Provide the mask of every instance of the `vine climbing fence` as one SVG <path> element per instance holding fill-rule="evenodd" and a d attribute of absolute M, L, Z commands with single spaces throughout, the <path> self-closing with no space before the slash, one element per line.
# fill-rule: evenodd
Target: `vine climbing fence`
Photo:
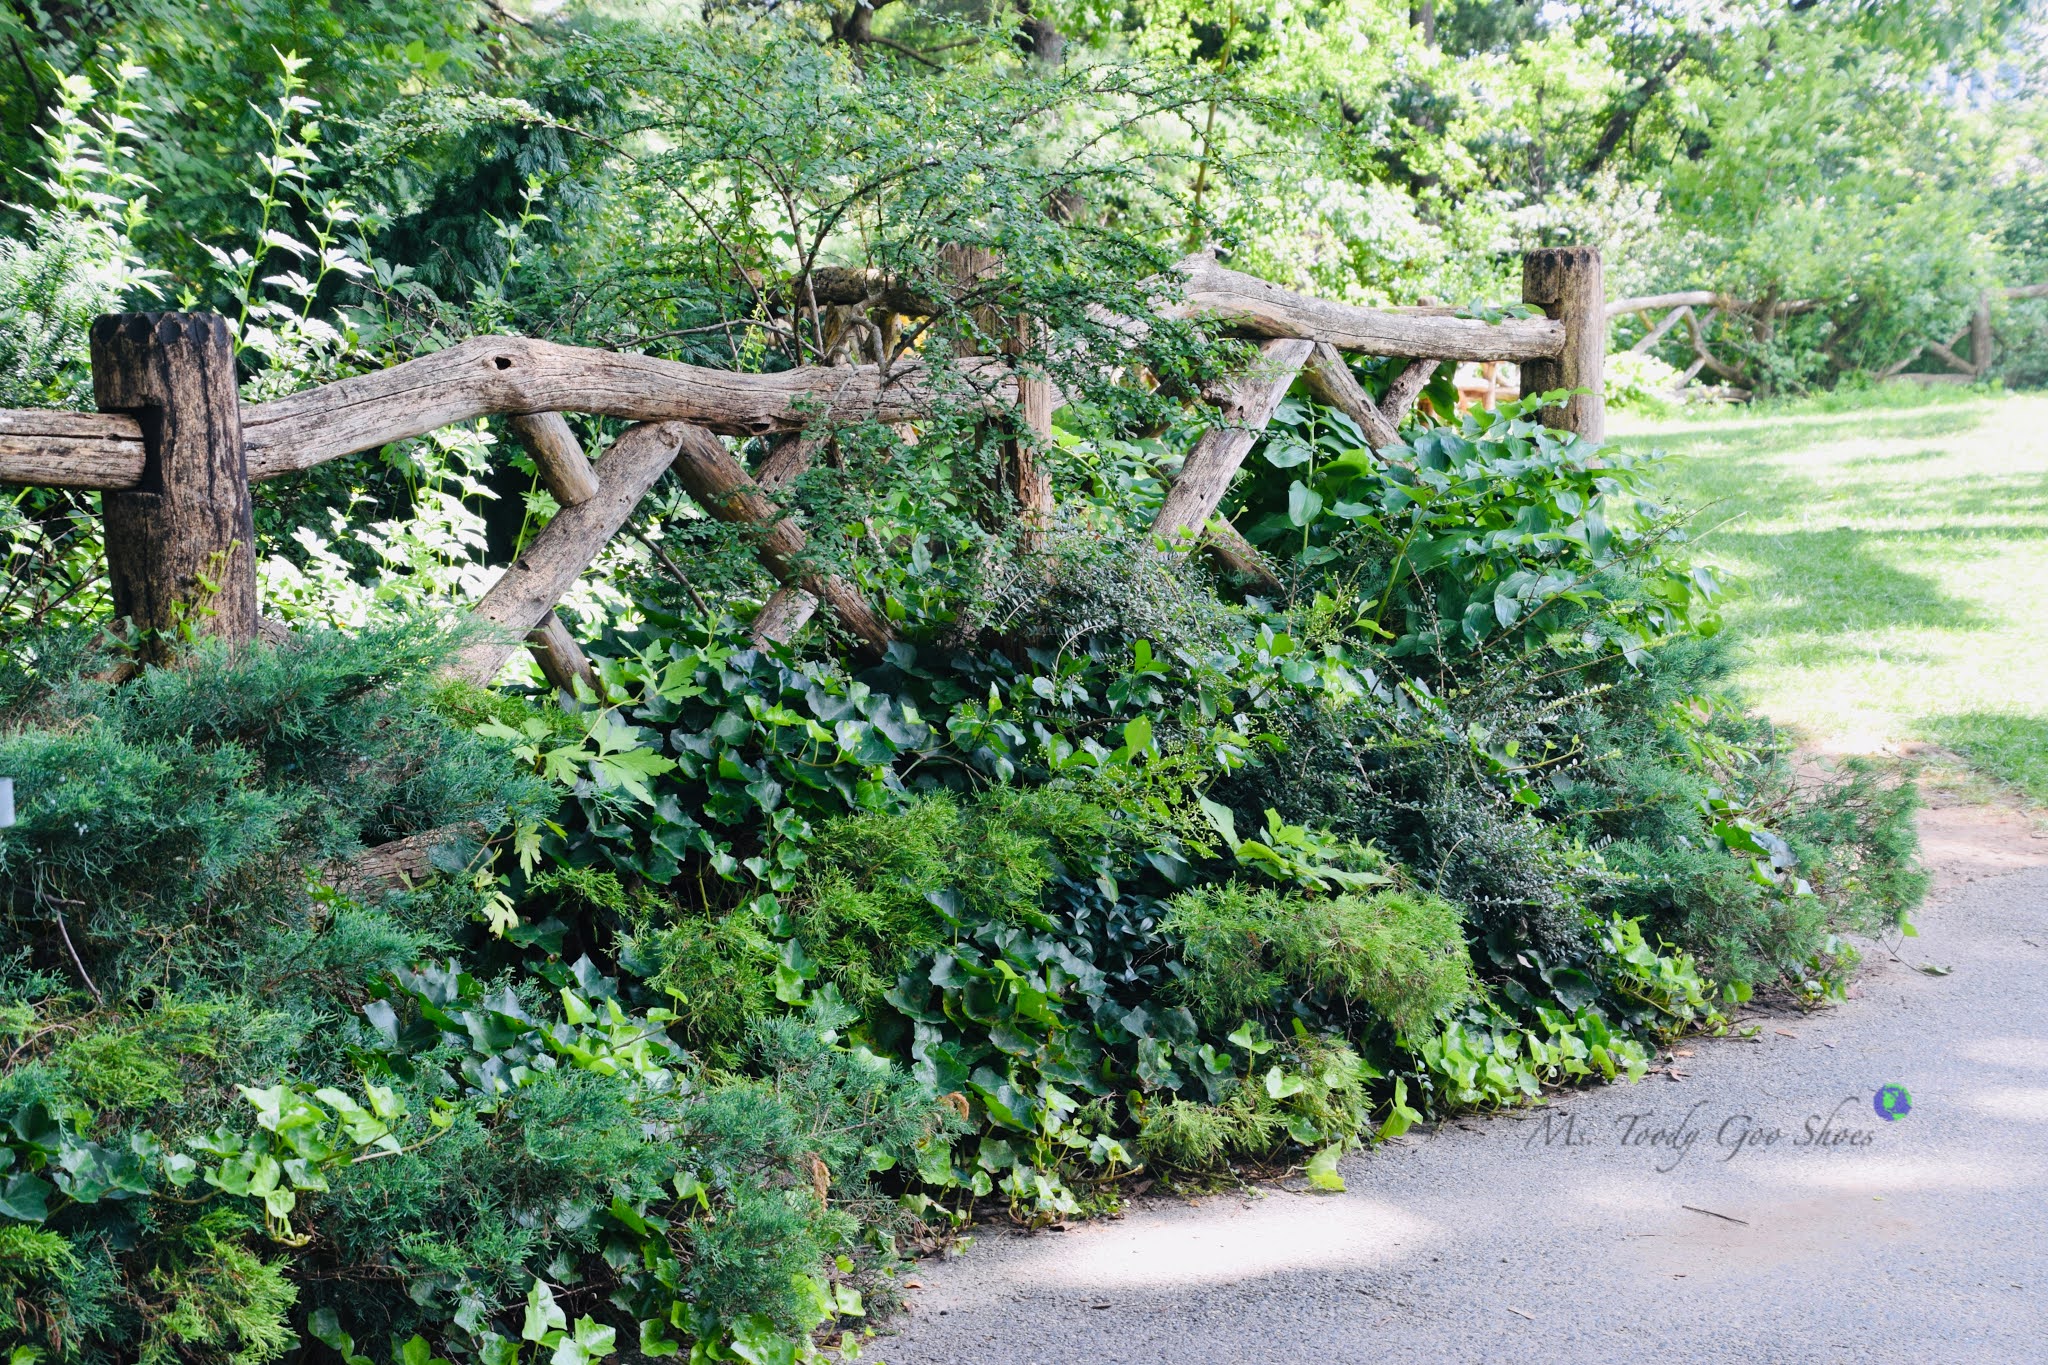
<path fill-rule="evenodd" d="M 864 654 L 878 657 L 892 641 L 891 626 L 853 584 L 805 563 L 805 529 L 779 507 L 775 494 L 805 470 L 821 431 L 848 422 L 917 423 L 939 399 L 932 375 L 920 361 L 818 366 L 760 375 L 508 336 L 479 337 L 424 357 L 254 405 L 241 402 L 227 321 L 206 313 L 128 313 L 98 318 L 90 334 L 97 413 L 0 410 L 0 482 L 99 490 L 113 611 L 132 625 L 145 662 L 159 662 L 194 632 L 238 641 L 286 633 L 263 614 L 257 583 L 251 485 L 483 416 L 509 418 L 560 508 L 472 608 L 485 624 L 454 667 L 478 683 L 494 678 L 523 640 L 550 680 L 565 687 L 591 669 L 554 608 L 667 471 L 711 517 L 755 526 L 762 564 L 783 586 L 754 623 L 756 635 L 782 639 L 809 610 L 828 608 Z M 1277 584 L 1256 551 L 1217 513 L 1233 478 L 1297 376 L 1321 399 L 1347 415 L 1376 449 L 1384 449 L 1441 362 L 1516 362 L 1525 392 L 1572 391 L 1541 418 L 1593 441 L 1603 436 L 1602 373 L 1606 331 L 1601 256 L 1591 247 L 1535 250 L 1524 256 L 1523 298 L 1543 315 L 1490 322 L 1431 308 L 1384 310 L 1350 306 L 1284 289 L 1197 255 L 1181 262 L 1173 313 L 1258 342 L 1255 362 L 1204 397 L 1221 407 L 1221 421 L 1198 440 L 1174 475 L 1152 527 L 1158 553 L 1181 557 L 1204 545 L 1241 572 Z M 958 361 L 982 407 L 1011 414 L 1026 435 L 1014 444 L 1010 478 L 1027 536 L 1052 523 L 1059 498 L 1031 438 L 1047 436 L 1058 395 L 1014 353 Z M 562 414 L 575 412 L 633 422 L 597 461 L 589 460 Z M 1389 390 L 1375 403 L 1344 361 L 1345 352 L 1408 360 Z M 424 861 L 433 839 L 413 836 L 414 848 L 372 851 L 379 866 L 395 876 Z M 750 471 L 720 437 L 787 437 Z"/>

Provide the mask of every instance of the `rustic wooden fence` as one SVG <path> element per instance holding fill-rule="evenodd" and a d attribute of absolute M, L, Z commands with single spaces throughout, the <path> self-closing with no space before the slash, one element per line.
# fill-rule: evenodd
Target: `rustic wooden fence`
<path fill-rule="evenodd" d="M 1748 398 L 1744 372 L 1713 354 L 1707 333 L 1718 317 L 1740 317 L 1759 339 L 1768 340 L 1779 320 L 1820 310 L 1824 303 L 1811 299 L 1777 299 L 1747 300 L 1714 291 L 1694 290 L 1625 298 L 1607 304 L 1604 312 L 1609 323 L 1632 314 L 1639 318 L 1645 334 L 1627 349 L 1632 353 L 1647 353 L 1682 326 L 1693 350 L 1693 360 L 1672 384 L 1674 393 L 1692 382 L 1704 370 L 1723 382 L 1716 390 L 1723 397 Z M 1944 339 L 1929 338 L 1877 374 L 1881 380 L 1897 377 L 1925 383 L 1969 383 L 1982 380 L 1990 374 L 1994 349 L 1992 306 L 1995 299 L 2014 300 L 2048 297 L 2048 283 L 2002 288 L 1981 293 L 1969 321 Z M 1948 367 L 1944 373 L 1906 374 L 1907 369 L 1924 355 L 1930 355 Z M 1970 345 L 1967 359 L 1954 350 L 1967 336 Z"/>
<path fill-rule="evenodd" d="M 916 422 L 939 398 L 923 364 L 821 366 L 755 375 L 513 337 L 480 337 L 419 359 L 254 405 L 239 402 L 231 338 L 223 318 L 205 313 L 135 313 L 100 317 L 90 335 L 97 414 L 0 410 L 0 482 L 100 490 L 113 609 L 136 628 L 147 658 L 161 659 L 185 630 L 243 641 L 283 629 L 260 616 L 250 485 L 481 416 L 509 417 L 560 508 L 473 609 L 492 626 L 458 662 L 462 675 L 488 682 L 524 638 L 550 680 L 562 686 L 590 670 L 553 608 L 668 470 L 711 516 L 758 527 L 762 563 L 784 586 L 756 623 L 756 634 L 779 638 L 821 601 L 870 657 L 890 644 L 891 627 L 852 584 L 803 566 L 804 530 L 778 509 L 773 494 L 801 474 L 818 445 L 803 434 L 850 421 Z M 1152 528 L 1164 553 L 1180 556 L 1205 543 L 1235 568 L 1278 586 L 1256 551 L 1215 515 L 1230 482 L 1296 376 L 1355 422 L 1375 448 L 1387 446 L 1436 365 L 1445 360 L 1518 362 L 1525 391 L 1577 390 L 1543 419 L 1597 441 L 1604 431 L 1601 389 L 1605 336 L 1601 258 L 1594 248 L 1560 248 L 1525 255 L 1523 295 L 1545 315 L 1490 324 L 1439 309 L 1374 310 L 1313 298 L 1225 268 L 1205 254 L 1186 260 L 1179 312 L 1260 342 L 1258 361 L 1211 397 L 1226 420 L 1197 441 L 1173 481 Z M 980 404 L 1041 435 L 1049 430 L 1054 395 L 1006 354 L 963 362 Z M 1011 483 L 1029 524 L 1049 524 L 1054 494 L 1021 434 Z M 1410 360 L 1384 401 L 1374 404 L 1342 361 L 1344 351 Z M 589 460 L 560 413 L 587 413 L 634 422 L 598 461 Z M 718 437 L 785 436 L 751 474 Z"/>

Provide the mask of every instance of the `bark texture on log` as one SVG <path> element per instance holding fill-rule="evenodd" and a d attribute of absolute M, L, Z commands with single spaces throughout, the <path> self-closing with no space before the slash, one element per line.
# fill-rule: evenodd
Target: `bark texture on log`
<path fill-rule="evenodd" d="M 542 479 L 559 506 L 568 507 L 588 500 L 598 493 L 598 483 L 587 455 L 563 416 L 557 412 L 514 415 L 508 424 L 533 457 Z"/>
<path fill-rule="evenodd" d="M 820 605 L 817 597 L 799 587 L 785 585 L 771 595 L 750 627 L 750 638 L 757 647 L 770 643 L 788 644 L 810 619 Z"/>
<path fill-rule="evenodd" d="M 749 374 L 512 337 L 482 337 L 385 370 L 347 379 L 251 407 L 243 419 L 252 478 L 260 479 L 310 468 L 332 459 L 484 416 L 575 411 L 642 422 L 682 421 L 734 436 L 800 430 L 818 420 L 905 422 L 928 414 L 937 398 L 923 364 L 906 361 L 885 375 L 875 366 L 812 367 L 771 374 Z M 1016 385 L 999 358 L 968 358 L 960 364 L 967 387 L 956 398 L 992 408 L 1014 403 Z"/>
<path fill-rule="evenodd" d="M 1390 425 L 1396 428 L 1406 419 L 1442 361 L 1425 358 L 1412 361 L 1395 379 L 1382 402 L 1381 411 Z"/>
<path fill-rule="evenodd" d="M 1027 552 L 1038 552 L 1053 524 L 1055 507 L 1049 474 L 1042 457 L 1050 442 L 1054 404 L 1052 387 L 1047 381 L 1020 373 L 1016 377 L 1017 410 L 1015 416 L 1022 432 L 1004 443 L 1004 473 L 1008 489 L 1018 505 L 1021 524 L 1020 546 Z M 1014 357 L 1026 353 L 1034 340 L 1034 327 L 1028 318 L 1017 321 L 1005 352 Z"/>
<path fill-rule="evenodd" d="M 359 856 L 328 868 L 335 888 L 359 897 L 380 891 L 402 889 L 434 872 L 434 856 L 446 848 L 482 843 L 490 832 L 479 822 L 464 823 L 418 832 L 369 849 Z"/>
<path fill-rule="evenodd" d="M 1681 307 L 1711 307 L 1727 313 L 1745 316 L 1779 318 L 1810 313 L 1823 306 L 1824 301 L 1817 299 L 1773 300 L 1744 300 L 1728 294 L 1704 290 L 1688 290 L 1655 295 L 1630 297 L 1603 304 L 1602 313 L 1610 321 L 1629 313 Z"/>
<path fill-rule="evenodd" d="M 1527 359 L 1521 365 L 1521 391 L 1525 397 L 1559 389 L 1584 389 L 1560 405 L 1543 409 L 1538 418 L 1546 425 L 1573 431 L 1587 440 L 1598 441 L 1604 438 L 1603 370 L 1606 347 L 1606 325 L 1603 266 L 1597 247 L 1567 247 L 1532 250 L 1524 254 L 1523 299 L 1563 326 L 1566 342 L 1558 356 Z"/>
<path fill-rule="evenodd" d="M 81 413 L 29 410 L 0 410 L 0 483 L 110 490 L 135 488 L 141 481 L 147 459 L 142 429 L 136 419 L 124 413 Z"/>
<path fill-rule="evenodd" d="M 843 627 L 860 642 L 860 654 L 869 662 L 878 661 L 895 638 L 893 630 L 852 585 L 835 575 L 818 576 L 805 571 L 799 562 L 808 538 L 792 519 L 780 516 L 773 502 L 725 447 L 705 430 L 689 428 L 674 458 L 674 469 L 686 489 L 709 514 L 723 521 L 763 528 L 758 550 L 762 564 L 780 583 L 797 586 L 828 604 Z"/>
<path fill-rule="evenodd" d="M 557 613 L 550 609 L 539 625 L 526 636 L 528 648 L 548 683 L 573 697 L 576 693 L 576 684 L 579 680 L 594 693 L 599 693 L 598 678 L 588 658 Z"/>
<path fill-rule="evenodd" d="M 1260 362 L 1232 386 L 1232 399 L 1224 406 L 1223 416 L 1230 425 L 1211 429 L 1200 438 L 1184 462 L 1151 528 L 1171 556 L 1182 557 L 1194 546 L 1220 504 L 1242 462 L 1270 420 L 1282 397 L 1313 350 L 1313 342 L 1297 339 L 1277 339 L 1262 344 Z"/>
<path fill-rule="evenodd" d="M 258 612 L 252 511 L 232 342 L 223 317 L 196 313 L 133 313 L 98 317 L 89 333 L 96 400 L 102 411 L 123 412 L 136 420 L 142 433 L 146 464 L 134 490 L 107 493 L 103 498 L 104 538 L 114 610 L 145 634 L 142 654 L 153 661 L 167 657 L 180 626 L 236 641 L 255 638 Z"/>
<path fill-rule="evenodd" d="M 1211 317 L 1239 331 L 1266 338 L 1305 338 L 1329 343 L 1339 349 L 1393 357 L 1486 361 L 1542 359 L 1559 355 L 1565 344 L 1565 331 L 1555 320 L 1510 318 L 1494 325 L 1477 319 L 1391 312 L 1342 304 L 1291 291 L 1252 276 L 1223 268 L 1207 253 L 1185 259 L 1176 266 L 1186 277 L 1182 304 L 1173 310 L 1184 315 Z"/>
<path fill-rule="evenodd" d="M 1692 306 L 1684 305 L 1672 309 L 1641 338 L 1629 348 L 1631 353 L 1642 354 L 1660 342 L 1673 329 L 1692 316 Z"/>
<path fill-rule="evenodd" d="M 1360 429 L 1374 451 L 1399 443 L 1398 431 L 1360 386 L 1341 354 L 1327 342 L 1318 342 L 1301 372 L 1305 385 L 1318 400 L 1348 416 Z"/>
<path fill-rule="evenodd" d="M 815 432 L 795 433 L 782 437 L 754 473 L 755 481 L 765 491 L 775 493 L 792 484 L 810 469 L 817 455 L 831 440 L 829 429 Z"/>
<path fill-rule="evenodd" d="M 449 671 L 479 684 L 488 684 L 517 646 L 517 640 L 536 628 L 617 531 L 669 466 L 690 428 L 684 423 L 648 423 L 627 430 L 596 465 L 600 492 L 588 501 L 560 509 L 473 610 L 476 616 L 501 628 L 502 638 L 479 639 L 465 648 Z"/>

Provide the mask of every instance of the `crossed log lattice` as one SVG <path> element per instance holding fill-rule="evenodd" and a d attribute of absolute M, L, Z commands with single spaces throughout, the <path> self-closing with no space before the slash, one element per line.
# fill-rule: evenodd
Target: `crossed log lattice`
<path fill-rule="evenodd" d="M 1609 321 L 1633 314 L 1639 318 L 1645 334 L 1628 348 L 1631 353 L 1644 354 L 1665 340 L 1677 327 L 1687 327 L 1694 358 L 1672 383 L 1672 392 L 1684 389 L 1704 370 L 1733 385 L 1746 379 L 1742 371 L 1713 354 L 1708 341 L 1708 330 L 1719 317 L 1744 317 L 1765 336 L 1780 318 L 1815 312 L 1825 306 L 1821 300 L 1747 300 L 1715 291 L 1695 290 L 1627 298 L 1606 304 L 1605 315 Z M 1967 383 L 1985 378 L 1990 373 L 1993 351 L 1992 303 L 1999 298 L 2008 301 L 2048 297 L 2048 283 L 1983 290 L 1969 320 L 1945 338 L 1923 340 L 1877 374 L 1880 379 L 1903 377 L 1929 383 Z M 1908 376 L 1904 372 L 1924 355 L 1931 355 L 1947 367 L 1947 373 Z M 1723 397 L 1747 398 L 1747 389 L 1723 387 Z M 1968 359 L 1953 349 L 1967 337 L 1970 343 Z"/>
<path fill-rule="evenodd" d="M 122 314 L 101 318 L 92 329 L 97 413 L 0 411 L 0 482 L 101 490 L 114 607 L 147 637 L 168 640 L 177 621 L 236 640 L 259 634 L 249 485 L 478 417 L 507 416 L 560 508 L 473 609 L 500 630 L 472 643 L 455 665 L 465 677 L 489 681 L 524 637 L 550 681 L 566 687 L 590 668 L 554 608 L 666 471 L 713 517 L 758 528 L 760 561 L 782 586 L 755 621 L 756 639 L 783 639 L 822 603 L 868 658 L 892 642 L 890 626 L 851 583 L 806 564 L 804 531 L 775 498 L 815 457 L 823 431 L 845 422 L 913 423 L 960 396 L 914 357 L 893 365 L 839 364 L 754 375 L 513 337 L 481 337 L 408 362 L 255 405 L 238 402 L 226 324 L 207 314 Z M 1374 310 L 1315 298 L 1224 268 L 1206 253 L 1181 262 L 1176 313 L 1261 342 L 1257 361 L 1213 396 L 1224 417 L 1184 459 L 1151 528 L 1163 553 L 1179 557 L 1204 544 L 1231 567 L 1274 590 L 1279 576 L 1216 511 L 1239 468 L 1295 377 L 1354 421 L 1375 449 L 1386 448 L 1435 367 L 1444 360 L 1518 361 L 1527 391 L 1566 387 L 1583 391 L 1544 419 L 1598 440 L 1604 323 L 1598 251 L 1570 247 L 1527 254 L 1523 296 L 1546 316 L 1489 323 L 1437 309 Z M 1053 491 L 1030 449 L 1051 430 L 1052 387 L 1018 362 L 1032 338 L 1027 324 L 1009 323 L 1002 354 L 959 363 L 968 402 L 1021 423 L 1011 475 L 1028 539 L 1051 521 Z M 1343 361 L 1346 350 L 1409 359 L 1383 403 L 1373 403 Z M 633 422 L 598 461 L 590 461 L 562 414 L 571 411 Z M 754 474 L 717 437 L 782 437 Z M 963 259 L 964 272 L 986 271 L 988 261 Z"/>

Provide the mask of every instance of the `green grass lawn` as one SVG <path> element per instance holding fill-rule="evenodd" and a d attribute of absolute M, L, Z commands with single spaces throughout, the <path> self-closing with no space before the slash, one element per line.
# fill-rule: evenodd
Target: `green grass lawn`
<path fill-rule="evenodd" d="M 1674 504 L 1695 510 L 1700 555 L 1736 578 L 1725 614 L 1744 658 L 1738 684 L 1752 701 L 1815 747 L 1837 753 L 1887 752 L 1915 741 L 1932 741 L 1958 754 L 1980 772 L 2048 802 L 2048 395 L 1962 395 L 1891 389 L 1764 409 L 1727 409 L 1655 421 L 1620 416 L 1614 434 L 1630 448 L 1662 447 L 1671 456 L 1662 479 Z"/>

